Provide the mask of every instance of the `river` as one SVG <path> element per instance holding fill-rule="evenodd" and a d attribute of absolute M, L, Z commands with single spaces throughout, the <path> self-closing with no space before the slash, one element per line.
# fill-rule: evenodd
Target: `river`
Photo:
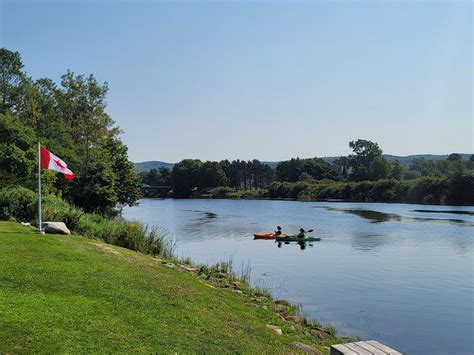
<path fill-rule="evenodd" d="M 124 209 L 123 216 L 128 219 L 163 228 L 176 242 L 176 254 L 181 257 L 189 257 L 196 263 L 213 263 L 230 260 L 237 273 L 250 267 L 252 284 L 267 287 L 276 298 L 284 298 L 301 305 L 304 314 L 325 324 L 332 324 L 340 334 L 378 340 L 408 354 L 473 354 L 474 320 L 474 273 L 473 268 L 474 207 L 432 206 L 400 204 L 278 201 L 264 200 L 201 200 L 143 199 L 138 206 Z M 285 233 L 296 233 L 300 227 L 315 229 L 311 235 L 320 237 L 321 241 L 302 246 L 295 243 L 279 245 L 269 240 L 253 240 L 253 233 L 272 232 L 279 224 Z"/>

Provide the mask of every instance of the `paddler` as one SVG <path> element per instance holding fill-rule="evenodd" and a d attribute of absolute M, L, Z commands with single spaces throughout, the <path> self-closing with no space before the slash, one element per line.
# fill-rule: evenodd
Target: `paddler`
<path fill-rule="evenodd" d="M 282 234 L 282 230 L 281 226 L 277 226 L 277 228 L 275 232 L 276 237 L 277 236 L 281 236 Z"/>
<path fill-rule="evenodd" d="M 306 238 L 306 233 L 304 229 L 302 228 L 300 228 L 300 230 L 297 236 L 297 237 L 302 239 Z"/>

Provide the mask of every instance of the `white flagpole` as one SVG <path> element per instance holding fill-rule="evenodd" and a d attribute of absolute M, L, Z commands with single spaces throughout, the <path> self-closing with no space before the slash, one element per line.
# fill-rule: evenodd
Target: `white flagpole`
<path fill-rule="evenodd" d="M 41 202 L 42 198 L 41 191 L 41 157 L 40 144 L 38 141 L 38 207 L 39 217 L 38 232 L 42 234 L 42 206 Z"/>

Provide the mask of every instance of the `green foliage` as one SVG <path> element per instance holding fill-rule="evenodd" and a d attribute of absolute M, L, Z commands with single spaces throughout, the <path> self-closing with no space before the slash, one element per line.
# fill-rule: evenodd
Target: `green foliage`
<path fill-rule="evenodd" d="M 172 186 L 172 175 L 170 170 L 161 166 L 159 169 L 152 169 L 147 172 L 144 172 L 140 174 L 142 178 L 143 183 L 152 186 Z"/>
<path fill-rule="evenodd" d="M 21 100 L 22 83 L 25 77 L 24 73 L 22 72 L 23 64 L 19 53 L 10 51 L 4 48 L 0 48 L 0 113 L 3 113 L 14 110 Z"/>
<path fill-rule="evenodd" d="M 42 211 L 43 221 L 53 221 L 64 222 L 72 231 L 91 238 L 101 239 L 108 243 L 149 254 L 171 256 L 174 246 L 165 233 L 156 229 L 148 229 L 139 224 L 120 220 L 106 218 L 99 214 L 88 214 L 72 206 L 62 198 L 51 194 L 43 196 Z M 37 222 L 38 210 L 38 197 L 36 193 L 23 187 L 0 188 L 0 219 L 5 220 L 12 218 L 22 221 Z"/>
<path fill-rule="evenodd" d="M 217 162 L 206 161 L 201 167 L 199 173 L 198 188 L 200 189 L 216 187 L 223 186 L 228 186 L 228 180 L 226 175 L 220 164 Z"/>
<path fill-rule="evenodd" d="M 178 163 L 173 167 L 172 175 L 173 187 L 175 197 L 181 198 L 185 198 L 190 196 L 195 188 L 199 185 L 199 174 L 203 164 L 200 160 L 185 159 Z"/>
<path fill-rule="evenodd" d="M 400 161 L 399 160 L 395 160 L 392 164 L 391 171 L 391 178 L 395 179 L 396 180 L 401 180 L 404 174 L 405 169 L 404 168 L 400 163 Z"/>
<path fill-rule="evenodd" d="M 316 182 L 299 182 L 295 183 L 283 182 L 275 182 L 269 187 L 267 196 L 273 198 L 286 198 L 308 200 L 331 199 L 352 200 L 350 201 L 396 202 L 430 204 L 461 204 L 470 205 L 474 204 L 474 175 L 465 175 L 450 177 L 425 177 L 407 181 L 401 180 L 389 179 L 374 181 L 351 182 L 347 183 L 328 180 Z"/>
<path fill-rule="evenodd" d="M 8 188 L 4 188 L 0 189 L 0 219 L 7 220 L 10 218 L 14 218 L 20 221 L 33 221 L 36 217 L 37 211 L 38 197 L 36 193 L 24 187 L 12 187 Z"/>
<path fill-rule="evenodd" d="M 112 171 L 115 172 L 116 178 L 116 186 L 115 191 L 117 195 L 117 202 L 122 205 L 127 205 L 131 206 L 134 205 L 141 195 L 140 190 L 142 182 L 140 176 L 138 175 L 132 162 L 128 161 L 128 149 L 120 140 L 110 137 L 106 140 L 105 147 L 107 149 L 111 164 Z"/>
<path fill-rule="evenodd" d="M 34 131 L 25 125 L 15 116 L 11 114 L 0 114 L 0 186 L 4 186 L 13 185 L 21 182 L 25 185 L 30 185 L 34 179 L 33 175 L 36 167 L 35 161 L 34 138 Z"/>
<path fill-rule="evenodd" d="M 453 153 L 449 155 L 447 159 L 449 161 L 461 161 L 462 159 L 462 155 L 457 153 Z"/>
<path fill-rule="evenodd" d="M 469 158 L 466 164 L 466 168 L 469 169 L 470 169 L 474 170 L 474 154 L 472 154 Z"/>
<path fill-rule="evenodd" d="M 127 147 L 118 139 L 120 131 L 106 111 L 107 83 L 100 84 L 93 76 L 76 75 L 69 71 L 62 77 L 59 87 L 52 80 L 45 78 L 34 81 L 23 74 L 20 54 L 2 48 L 0 55 L 0 187 L 19 185 L 32 188 L 36 185 L 37 143 L 39 141 L 55 154 L 65 160 L 78 178 L 71 182 L 61 178 L 57 179 L 51 178 L 44 172 L 46 194 L 50 192 L 60 193 L 64 198 L 87 211 L 94 211 L 105 214 L 111 212 L 117 204 L 132 205 L 140 198 L 141 181 L 128 157 Z"/>
<path fill-rule="evenodd" d="M 349 143 L 350 148 L 353 150 L 354 154 L 349 156 L 349 161 L 352 171 L 349 178 L 354 181 L 373 181 L 387 178 L 390 173 L 390 165 L 382 154 L 383 153 L 378 144 L 367 140 L 359 139 Z"/>
<path fill-rule="evenodd" d="M 64 222 L 70 229 L 74 231 L 78 228 L 80 219 L 83 217 L 84 213 L 80 210 L 73 207 L 63 199 L 52 194 L 43 196 L 42 205 L 42 215 L 43 221 L 53 221 Z M 37 209 L 36 209 L 34 218 L 36 219 L 37 215 Z"/>
<path fill-rule="evenodd" d="M 276 170 L 277 178 L 281 181 L 295 182 L 299 180 L 303 180 L 308 177 L 318 180 L 325 179 L 341 179 L 342 177 L 340 173 L 336 167 L 331 165 L 320 158 L 304 159 L 294 158 L 290 160 L 278 163 Z"/>

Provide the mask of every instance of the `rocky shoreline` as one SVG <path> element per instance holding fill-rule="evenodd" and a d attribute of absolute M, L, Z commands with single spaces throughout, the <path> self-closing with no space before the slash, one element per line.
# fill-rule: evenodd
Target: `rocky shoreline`
<path fill-rule="evenodd" d="M 202 279 L 203 283 L 212 288 L 224 288 L 241 295 L 245 298 L 246 302 L 257 308 L 262 308 L 273 312 L 277 321 L 267 324 L 266 327 L 279 335 L 288 334 L 294 334 L 296 339 L 292 343 L 293 347 L 299 351 L 308 354 L 322 354 L 328 351 L 331 344 L 347 342 L 354 339 L 336 337 L 336 330 L 331 326 L 327 326 L 323 327 L 320 323 L 309 320 L 301 314 L 299 307 L 284 299 L 274 300 L 268 291 L 255 287 L 251 287 L 246 280 L 240 279 L 226 269 L 226 263 L 219 263 L 211 267 L 204 265 L 194 265 L 191 263 L 176 259 L 166 260 L 168 259 L 157 258 L 162 264 L 168 267 L 180 269 L 185 272 L 193 274 Z M 308 338 L 313 339 L 309 344 L 303 342 Z"/>

